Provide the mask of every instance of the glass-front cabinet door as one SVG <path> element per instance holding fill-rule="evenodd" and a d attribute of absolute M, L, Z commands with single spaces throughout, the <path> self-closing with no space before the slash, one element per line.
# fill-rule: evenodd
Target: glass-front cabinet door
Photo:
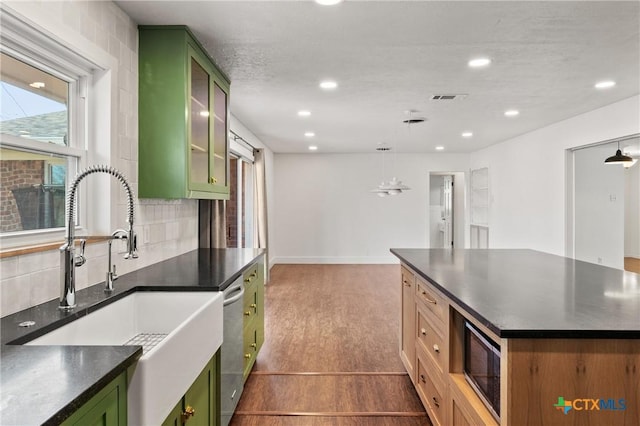
<path fill-rule="evenodd" d="M 200 64 L 195 57 L 191 56 L 190 61 L 190 113 L 189 117 L 190 125 L 190 144 L 189 148 L 191 165 L 190 170 L 190 177 L 191 189 L 198 190 L 206 189 L 206 185 L 210 183 L 210 142 L 211 138 L 210 123 L 210 75 Z"/>
<path fill-rule="evenodd" d="M 218 186 L 228 187 L 227 180 L 228 148 L 228 97 L 226 92 L 219 86 L 217 82 L 214 82 L 214 140 L 213 149 L 214 153 L 213 166 L 213 183 Z"/>
<path fill-rule="evenodd" d="M 229 199 L 228 179 L 229 79 L 217 67 L 206 51 L 189 30 L 183 26 L 140 26 L 139 31 L 139 157 L 138 165 L 139 198 L 185 199 Z"/>

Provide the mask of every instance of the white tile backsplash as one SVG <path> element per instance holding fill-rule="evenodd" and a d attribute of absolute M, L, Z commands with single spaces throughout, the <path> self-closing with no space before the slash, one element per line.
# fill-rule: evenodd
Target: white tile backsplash
<path fill-rule="evenodd" d="M 138 59 L 137 46 L 138 42 L 137 25 L 113 2 L 71 1 L 48 1 L 33 3 L 7 2 L 7 7 L 13 7 L 29 20 L 31 9 L 36 16 L 46 12 L 47 22 L 39 21 L 44 31 L 66 39 L 68 46 L 73 49 L 75 42 L 81 48 L 89 43 L 97 52 L 110 55 L 117 66 L 112 83 L 116 89 L 116 135 L 111 139 L 115 145 L 111 151 L 116 157 L 111 159 L 111 164 L 125 174 L 137 195 L 138 148 L 137 144 L 138 126 Z M 123 274 L 198 248 L 198 217 L 197 200 L 135 200 L 135 229 L 138 234 L 139 258 L 131 261 L 122 259 L 120 242 L 115 243 L 112 260 L 116 263 L 118 274 Z M 4 316 L 59 297 L 59 257 L 57 248 L 49 251 L 1 259 L 0 267 L 0 316 Z M 87 263 L 76 269 L 76 285 L 78 290 L 104 281 L 107 268 L 107 242 L 88 244 L 86 251 Z M 124 216 L 126 209 L 126 195 L 121 185 L 117 184 L 118 190 L 112 192 L 116 205 L 115 214 Z M 118 216 L 112 223 L 122 223 L 122 218 Z M 149 234 L 149 242 L 145 243 L 144 232 Z M 73 40 L 68 40 L 70 33 L 74 35 Z"/>

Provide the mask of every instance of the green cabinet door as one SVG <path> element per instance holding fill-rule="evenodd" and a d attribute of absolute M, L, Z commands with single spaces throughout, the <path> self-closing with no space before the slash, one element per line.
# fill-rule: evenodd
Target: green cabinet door
<path fill-rule="evenodd" d="M 126 374 L 123 373 L 117 378 L 101 390 L 92 398 L 73 414 L 62 423 L 63 426 L 127 426 L 127 420 Z"/>
<path fill-rule="evenodd" d="M 243 376 L 246 381 L 255 363 L 258 354 L 264 341 L 264 264 L 261 262 L 255 262 L 244 274 L 245 292 L 243 304 L 244 318 L 243 330 L 244 364 Z"/>
<path fill-rule="evenodd" d="M 182 421 L 183 403 L 182 398 L 175 406 L 162 424 L 162 426 L 182 426 Z"/>
<path fill-rule="evenodd" d="M 220 405 L 219 397 L 220 375 L 220 353 L 219 350 L 206 365 L 187 391 L 173 409 L 169 415 L 162 424 L 162 426 L 218 426 L 220 415 L 219 409 Z"/>
<path fill-rule="evenodd" d="M 139 26 L 139 197 L 173 199 L 185 198 L 208 199 L 229 199 L 228 164 L 229 81 L 219 70 L 186 26 Z"/>

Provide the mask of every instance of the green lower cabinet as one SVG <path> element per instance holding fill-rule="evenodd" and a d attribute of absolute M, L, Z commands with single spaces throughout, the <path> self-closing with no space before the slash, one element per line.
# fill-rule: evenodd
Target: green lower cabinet
<path fill-rule="evenodd" d="M 205 366 L 202 371 L 182 398 L 176 405 L 161 426 L 217 426 L 219 423 L 219 416 L 220 398 L 219 394 L 220 366 L 220 351 L 218 351 L 210 361 Z"/>
<path fill-rule="evenodd" d="M 264 341 L 264 263 L 258 262 L 250 267 L 244 274 L 245 291 L 243 308 L 244 312 L 243 337 L 244 349 L 244 368 L 243 375 L 245 382 L 254 365 L 260 349 Z"/>
<path fill-rule="evenodd" d="M 126 373 L 123 373 L 101 390 L 92 398 L 73 414 L 62 423 L 63 426 L 127 426 L 127 405 L 126 382 Z"/>

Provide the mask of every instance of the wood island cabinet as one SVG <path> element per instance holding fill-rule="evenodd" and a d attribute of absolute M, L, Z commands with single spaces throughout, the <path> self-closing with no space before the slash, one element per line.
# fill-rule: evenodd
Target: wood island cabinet
<path fill-rule="evenodd" d="M 606 425 L 635 426 L 640 424 L 640 340 L 632 338 L 581 338 L 501 337 L 490 329 L 489 325 L 452 296 L 447 295 L 404 262 L 400 267 L 402 289 L 400 345 L 400 356 L 433 425 L 473 426 L 568 425 Z M 499 370 L 499 416 L 489 410 L 487 403 L 464 376 L 465 330 L 467 322 L 496 344 L 500 353 Z M 559 398 L 572 404 L 570 412 L 565 414 L 557 406 Z"/>
<path fill-rule="evenodd" d="M 229 199 L 229 145 L 228 141 L 229 125 L 229 104 L 230 82 L 216 66 L 186 26 L 139 26 L 139 197 L 171 199 L 189 198 L 202 199 Z"/>

